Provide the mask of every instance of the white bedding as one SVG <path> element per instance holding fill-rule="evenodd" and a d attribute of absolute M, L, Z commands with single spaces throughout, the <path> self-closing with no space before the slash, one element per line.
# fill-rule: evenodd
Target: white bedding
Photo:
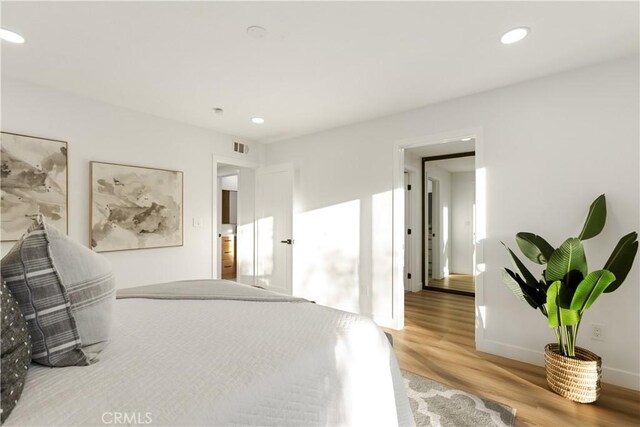
<path fill-rule="evenodd" d="M 349 425 L 372 426 L 414 425 L 413 419 L 395 356 L 385 336 L 373 322 L 363 317 L 308 303 L 187 300 L 124 299 L 115 301 L 114 326 L 111 341 L 96 364 L 85 367 L 50 368 L 32 364 L 21 399 L 5 424 L 9 426 L 40 425 L 119 425 L 117 419 L 136 425 Z"/>

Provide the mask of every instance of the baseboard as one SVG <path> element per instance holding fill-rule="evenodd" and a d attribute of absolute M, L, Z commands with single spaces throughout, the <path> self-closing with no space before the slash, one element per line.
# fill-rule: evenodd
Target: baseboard
<path fill-rule="evenodd" d="M 480 351 L 540 366 L 544 366 L 544 352 L 521 347 L 486 339 L 480 340 L 476 343 L 476 349 Z M 606 360 L 603 360 L 603 369 L 602 382 L 636 390 L 640 390 L 640 374 L 606 366 Z"/>

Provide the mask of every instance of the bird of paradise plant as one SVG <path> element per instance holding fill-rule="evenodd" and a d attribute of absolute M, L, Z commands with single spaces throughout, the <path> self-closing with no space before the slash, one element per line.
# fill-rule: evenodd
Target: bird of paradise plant
<path fill-rule="evenodd" d="M 575 358 L 576 340 L 583 314 L 602 293 L 610 293 L 618 289 L 625 280 L 633 264 L 638 249 L 637 232 L 632 232 L 622 237 L 601 270 L 589 272 L 582 241 L 596 237 L 603 230 L 606 220 L 606 199 L 603 193 L 591 205 L 581 233 L 576 237 L 569 238 L 556 249 L 540 236 L 529 232 L 516 233 L 516 242 L 521 251 L 528 259 L 537 264 L 546 266 L 541 279 L 536 279 L 514 252 L 505 245 L 514 265 L 514 271 L 504 267 L 504 282 L 516 296 L 547 317 L 549 327 L 553 329 L 562 355 Z"/>

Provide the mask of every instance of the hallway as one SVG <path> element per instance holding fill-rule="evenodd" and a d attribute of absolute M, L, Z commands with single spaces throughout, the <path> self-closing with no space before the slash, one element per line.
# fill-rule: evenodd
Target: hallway
<path fill-rule="evenodd" d="M 429 287 L 463 292 L 471 294 L 475 294 L 474 276 L 466 274 L 449 274 L 448 276 L 442 279 L 433 279 L 429 280 Z"/>

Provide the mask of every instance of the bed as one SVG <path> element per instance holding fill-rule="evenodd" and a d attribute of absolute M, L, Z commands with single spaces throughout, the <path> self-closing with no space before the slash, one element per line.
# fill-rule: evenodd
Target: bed
<path fill-rule="evenodd" d="M 22 397 L 5 425 L 10 426 L 41 425 L 338 425 L 386 426 L 415 424 L 413 418 L 396 358 L 383 332 L 370 320 L 364 317 L 228 281 L 189 281 L 121 290 L 115 303 L 113 328 L 110 342 L 95 364 L 83 367 L 51 368 L 33 364 L 28 373 Z"/>

